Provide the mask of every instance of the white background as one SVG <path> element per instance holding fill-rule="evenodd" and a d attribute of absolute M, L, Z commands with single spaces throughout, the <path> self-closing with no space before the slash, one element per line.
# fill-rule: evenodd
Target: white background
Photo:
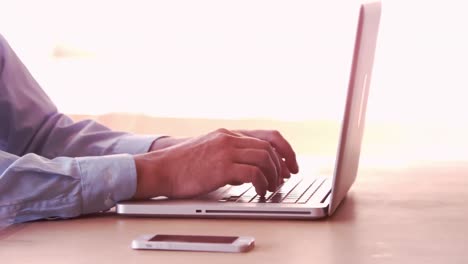
<path fill-rule="evenodd" d="M 62 111 L 67 113 L 96 114 L 112 112 L 142 113 L 157 116 L 236 118 L 266 118 L 286 120 L 334 119 L 341 115 L 350 64 L 358 12 L 356 1 L 277 1 L 271 0 L 227 1 L 223 0 L 125 1 L 54 1 L 0 0 L 0 30 Z M 451 125 L 467 123 L 468 55 L 468 9 L 464 1 L 421 1 L 383 0 L 383 11 L 367 118 L 371 121 L 389 121 Z M 85 53 L 85 57 L 58 58 L 51 55 L 60 48 L 77 50 Z"/>

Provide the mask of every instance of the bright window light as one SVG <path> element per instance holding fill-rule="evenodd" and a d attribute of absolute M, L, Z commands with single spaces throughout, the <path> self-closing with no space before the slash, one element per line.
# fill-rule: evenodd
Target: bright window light
<path fill-rule="evenodd" d="M 0 9 L 0 32 L 5 35 L 27 66 L 63 112 L 73 114 L 98 114 L 114 112 L 137 113 L 165 117 L 242 118 L 261 118 L 285 120 L 335 120 L 341 116 L 350 66 L 358 12 L 357 1 L 269 1 L 265 0 L 231 1 L 218 0 L 132 1 L 57 1 L 3 0 Z M 465 116 L 468 60 L 467 16 L 462 1 L 447 1 L 443 2 L 391 0 L 383 2 L 383 11 L 368 111 L 369 121 L 441 122 L 446 123 L 457 122 Z"/>

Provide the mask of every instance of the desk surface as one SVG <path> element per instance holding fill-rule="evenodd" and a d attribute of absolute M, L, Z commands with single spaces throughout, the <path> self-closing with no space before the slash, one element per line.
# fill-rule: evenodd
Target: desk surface
<path fill-rule="evenodd" d="M 468 263 L 468 170 L 468 162 L 458 164 L 454 162 L 413 166 L 396 169 L 362 169 L 357 181 L 345 201 L 332 218 L 319 221 L 200 219 L 170 219 L 124 218 L 110 213 L 69 220 L 36 222 L 14 226 L 0 232 L 0 258 L 2 263 L 182 263 L 358 263 Z M 245 254 L 153 251 L 138 251 L 130 249 L 130 243 L 133 238 L 143 233 L 150 233 L 251 235 L 256 238 L 256 249 Z"/>

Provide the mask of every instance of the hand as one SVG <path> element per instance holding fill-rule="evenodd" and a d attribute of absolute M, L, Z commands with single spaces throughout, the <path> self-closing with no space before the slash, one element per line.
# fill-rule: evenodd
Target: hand
<path fill-rule="evenodd" d="M 179 144 L 189 139 L 190 138 L 176 138 L 165 136 L 164 136 L 155 140 L 150 147 L 149 152 L 155 151 L 175 145 Z"/>
<path fill-rule="evenodd" d="M 227 184 L 252 183 L 259 195 L 265 195 L 267 190 L 274 191 L 281 182 L 283 177 L 286 173 L 281 172 L 285 168 L 293 173 L 297 172 L 297 166 L 294 153 L 287 142 L 278 132 L 270 131 L 242 131 L 234 132 L 224 129 L 220 129 L 205 135 L 186 140 L 178 144 L 152 152 L 135 156 L 138 177 L 137 190 L 134 199 L 140 199 L 161 196 L 166 196 L 172 198 L 183 198 L 192 197 L 213 191 Z M 271 141 L 276 147 L 272 147 Z"/>
<path fill-rule="evenodd" d="M 282 136 L 280 132 L 276 131 L 264 130 L 235 130 L 236 133 L 248 136 L 257 138 L 269 142 L 278 152 L 281 162 L 282 174 L 283 178 L 289 178 L 291 172 L 295 174 L 299 172 L 299 167 L 297 162 L 295 153 L 290 145 L 286 139 Z"/>

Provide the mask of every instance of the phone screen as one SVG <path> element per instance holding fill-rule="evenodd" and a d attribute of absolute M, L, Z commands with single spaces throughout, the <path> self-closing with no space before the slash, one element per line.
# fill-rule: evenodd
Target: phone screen
<path fill-rule="evenodd" d="M 229 244 L 234 242 L 238 237 L 230 236 L 203 236 L 183 235 L 157 235 L 153 237 L 148 241 L 159 242 L 178 242 L 201 243 L 216 243 Z"/>

